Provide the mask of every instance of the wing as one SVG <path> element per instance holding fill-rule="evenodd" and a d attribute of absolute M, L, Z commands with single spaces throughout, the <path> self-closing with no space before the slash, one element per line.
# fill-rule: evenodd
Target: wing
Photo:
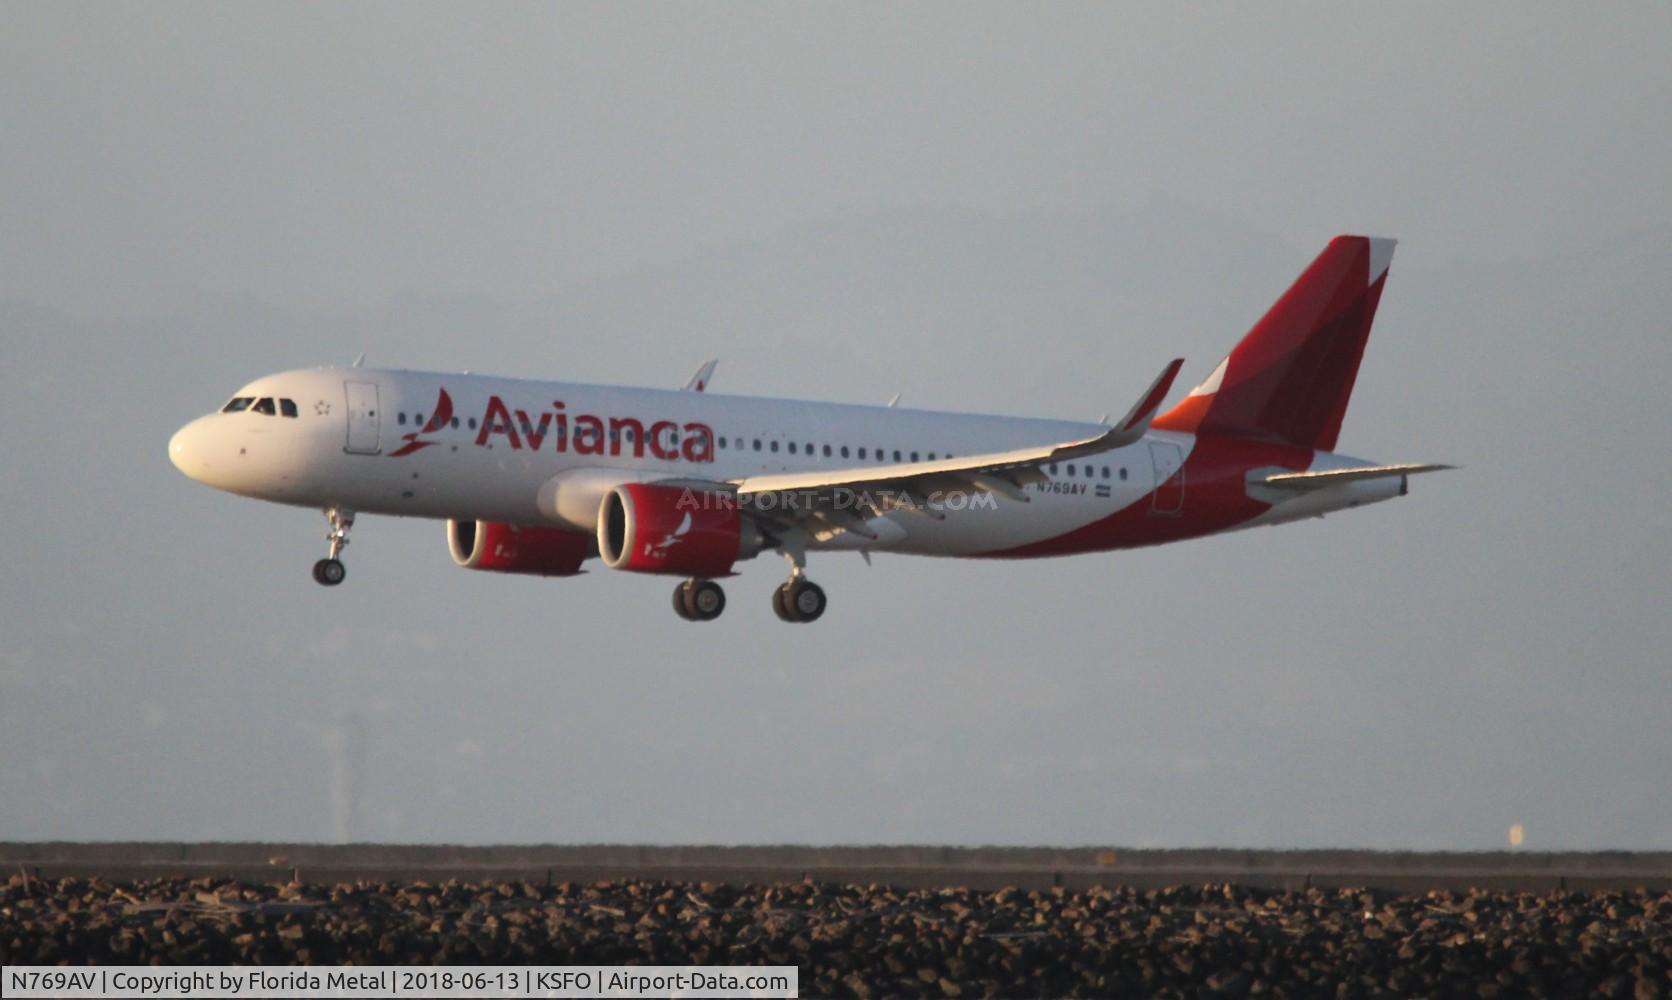
<path fill-rule="evenodd" d="M 1025 485 L 1046 479 L 1041 466 L 1116 449 L 1141 440 L 1182 365 L 1182 359 L 1174 359 L 1122 419 L 1103 433 L 1071 441 L 929 461 L 750 476 L 730 482 L 741 500 L 762 494 L 795 491 L 805 501 L 787 509 L 781 505 L 766 505 L 767 517 L 783 526 L 804 527 L 817 533 L 847 530 L 867 536 L 863 521 L 901 507 L 939 519 L 940 515 L 927 506 L 925 498 L 937 490 L 970 489 L 992 492 L 1026 503 Z M 839 490 L 868 496 L 868 506 L 855 512 L 852 504 L 835 504 Z"/>

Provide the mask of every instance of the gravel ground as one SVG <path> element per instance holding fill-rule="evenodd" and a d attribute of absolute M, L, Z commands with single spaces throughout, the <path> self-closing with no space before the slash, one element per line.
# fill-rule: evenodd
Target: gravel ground
<path fill-rule="evenodd" d="M 907 890 L 808 883 L 746 886 L 657 882 L 609 882 L 593 884 L 448 883 L 257 884 L 208 879 L 42 881 L 12 876 L 0 901 L 0 959 L 7 963 L 221 964 L 446 963 L 501 964 L 774 964 L 799 966 L 802 996 L 1422 996 L 1445 997 L 1543 996 L 1672 997 L 1672 892 L 1579 893 L 1272 891 L 1217 884 L 1156 890 Z"/>

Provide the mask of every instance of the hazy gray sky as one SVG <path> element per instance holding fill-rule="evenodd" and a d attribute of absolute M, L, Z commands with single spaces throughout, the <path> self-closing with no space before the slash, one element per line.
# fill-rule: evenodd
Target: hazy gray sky
<path fill-rule="evenodd" d="M 1494 847 L 1521 821 L 1531 847 L 1672 847 L 1667 371 L 1672 367 L 1672 6 L 1510 4 L 1183 9 L 1161 6 L 328 6 L 3 4 L 0 25 L 0 500 L 11 517 L 0 595 L 0 837 L 318 839 L 331 835 L 331 730 L 354 718 L 364 750 L 358 833 L 368 840 L 950 842 Z M 766 607 L 782 561 L 747 563 L 722 621 L 694 628 L 667 610 L 667 582 L 606 571 L 563 582 L 499 578 L 453 568 L 438 524 L 366 518 L 356 527 L 348 585 L 326 592 L 308 578 L 325 527 L 318 514 L 235 499 L 186 481 L 166 461 L 167 435 L 256 374 L 371 354 L 372 363 L 679 385 L 706 356 L 722 355 L 717 389 L 1083 418 L 1118 409 L 1176 352 L 1197 381 L 1334 232 L 1402 238 L 1340 446 L 1370 459 L 1456 461 L 1464 470 L 1414 481 L 1410 498 L 1322 521 L 1128 553 L 1021 564 L 815 557 L 832 609 L 817 627 L 783 627 Z"/>

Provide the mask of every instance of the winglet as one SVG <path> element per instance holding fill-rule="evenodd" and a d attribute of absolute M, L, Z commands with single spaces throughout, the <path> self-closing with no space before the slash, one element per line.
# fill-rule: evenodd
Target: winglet
<path fill-rule="evenodd" d="M 1138 433 L 1134 437 L 1141 436 L 1169 391 L 1184 362 L 1182 358 L 1172 360 L 1135 406 L 1115 426 L 1124 436 L 1136 429 Z"/>
<path fill-rule="evenodd" d="M 686 391 L 700 392 L 704 391 L 714 372 L 718 362 L 717 358 L 706 361 L 682 388 Z"/>
<path fill-rule="evenodd" d="M 1134 407 L 1114 425 L 1098 437 L 1056 448 L 1049 453 L 1048 460 L 1055 461 L 1087 455 L 1127 446 L 1141 439 L 1148 432 L 1152 419 L 1163 402 L 1183 364 L 1183 358 L 1170 362 Z"/>

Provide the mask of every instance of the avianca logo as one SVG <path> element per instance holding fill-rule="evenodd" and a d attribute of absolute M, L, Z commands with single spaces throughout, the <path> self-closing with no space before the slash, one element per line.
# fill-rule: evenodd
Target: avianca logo
<path fill-rule="evenodd" d="M 509 408 L 497 394 L 489 397 L 474 444 L 480 447 L 492 446 L 496 437 L 513 450 L 550 448 L 558 453 L 642 457 L 647 455 L 663 461 L 714 462 L 715 434 L 708 425 L 698 422 L 679 423 L 669 420 L 642 421 L 632 417 L 601 417 L 589 414 L 569 413 L 561 399 L 532 417 L 526 410 Z M 453 420 L 454 404 L 444 388 L 439 393 L 434 412 L 421 430 L 401 436 L 405 443 L 388 457 L 403 457 L 439 442 L 426 437 L 445 429 Z"/>
<path fill-rule="evenodd" d="M 429 420 L 420 431 L 403 435 L 402 439 L 405 443 L 398 449 L 390 453 L 390 457 L 400 457 L 412 454 L 424 448 L 440 443 L 432 440 L 421 440 L 420 436 L 437 432 L 449 424 L 453 415 L 453 406 L 451 398 L 445 389 L 440 389 L 436 406 Z"/>
<path fill-rule="evenodd" d="M 658 543 L 646 543 L 644 547 L 644 556 L 662 559 L 667 558 L 667 550 L 682 541 L 691 529 L 693 522 L 692 514 L 687 510 L 678 526 Z"/>

